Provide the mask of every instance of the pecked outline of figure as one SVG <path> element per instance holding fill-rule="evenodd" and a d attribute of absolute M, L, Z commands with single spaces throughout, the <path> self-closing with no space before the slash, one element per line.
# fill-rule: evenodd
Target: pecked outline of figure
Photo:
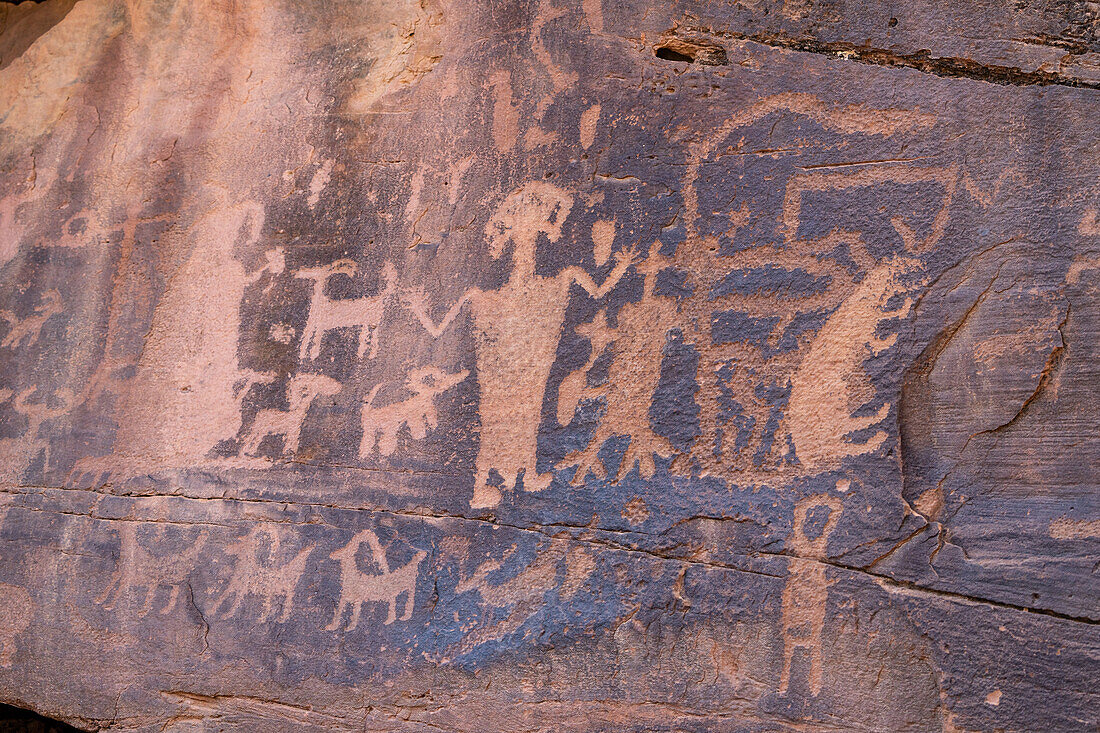
<path fill-rule="evenodd" d="M 786 693 L 789 687 L 791 667 L 796 648 L 804 648 L 809 654 L 810 667 L 808 681 L 811 694 L 816 697 L 821 691 L 823 671 L 822 639 L 829 582 L 826 573 L 827 566 L 822 562 L 826 557 L 828 539 L 835 530 L 844 508 L 840 499 L 826 494 L 818 494 L 801 499 L 795 506 L 791 544 L 794 555 L 788 559 L 788 579 L 782 594 L 782 633 L 784 645 L 783 665 L 780 677 L 779 693 Z M 805 535 L 805 524 L 810 511 L 815 508 L 829 508 L 829 514 L 820 534 L 812 540 Z"/>

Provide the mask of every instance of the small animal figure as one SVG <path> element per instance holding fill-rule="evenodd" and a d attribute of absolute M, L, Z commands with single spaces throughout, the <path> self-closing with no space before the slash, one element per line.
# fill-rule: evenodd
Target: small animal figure
<path fill-rule="evenodd" d="M 341 383 L 326 376 L 314 374 L 298 374 L 291 379 L 287 388 L 288 410 L 263 409 L 257 413 L 240 450 L 243 455 L 255 455 L 263 439 L 270 435 L 284 435 L 284 454 L 293 455 L 298 451 L 301 426 L 314 399 L 320 396 L 333 396 L 341 390 Z"/>
<path fill-rule="evenodd" d="M 307 559 L 313 548 L 309 547 L 300 551 L 295 557 L 282 564 L 278 563 L 280 537 L 272 530 L 258 525 L 247 536 L 225 548 L 226 553 L 238 559 L 225 591 L 219 596 L 213 608 L 215 614 L 224 606 L 223 618 L 229 618 L 235 615 L 245 597 L 250 595 L 262 599 L 263 609 L 258 622 L 266 622 L 273 612 L 276 600 L 282 597 L 282 608 L 277 618 L 278 622 L 286 621 L 293 607 L 295 589 L 303 573 Z M 270 544 L 265 560 L 260 558 L 265 532 L 269 538 Z"/>
<path fill-rule="evenodd" d="M 154 555 L 143 548 L 137 537 L 137 522 L 122 521 L 120 529 L 120 551 L 118 567 L 106 589 L 95 601 L 106 609 L 114 609 L 121 596 L 137 586 L 146 587 L 144 603 L 138 614 L 139 618 L 146 616 L 153 606 L 157 590 L 162 587 L 169 588 L 169 599 L 160 612 L 164 616 L 175 608 L 181 587 L 187 583 L 191 572 L 198 563 L 199 556 L 207 538 L 207 533 L 204 529 L 198 535 L 194 544 L 186 550 L 162 556 Z"/>
<path fill-rule="evenodd" d="M 359 621 L 362 604 L 369 602 L 384 602 L 388 604 L 388 614 L 384 624 L 388 625 L 398 619 L 396 612 L 397 600 L 403 594 L 407 595 L 401 620 L 408 620 L 411 616 L 415 601 L 415 588 L 420 564 L 426 556 L 425 551 L 418 551 L 408 563 L 390 572 L 386 555 L 375 533 L 368 529 L 357 533 L 346 546 L 332 553 L 330 557 L 339 561 L 341 566 L 341 591 L 338 605 L 332 621 L 325 629 L 331 631 L 341 628 L 345 609 L 351 608 L 351 617 L 346 631 L 354 631 Z M 374 562 L 382 572 L 376 575 L 361 572 L 357 566 L 356 555 L 360 546 L 365 543 L 370 547 Z"/>
<path fill-rule="evenodd" d="M 376 331 L 381 322 L 387 302 L 396 292 L 397 279 L 396 272 L 389 262 L 383 268 L 384 287 L 379 294 L 355 299 L 331 299 L 325 295 L 324 289 L 329 277 L 338 274 L 354 275 L 357 269 L 354 261 L 343 259 L 329 265 L 298 270 L 295 274 L 296 278 L 312 280 L 313 286 L 309 315 L 300 346 L 300 360 L 319 358 L 322 336 L 329 330 L 346 327 L 356 327 L 360 329 L 358 351 L 360 359 L 370 346 L 369 359 L 376 356 L 378 347 Z"/>
<path fill-rule="evenodd" d="M 14 349 L 27 345 L 32 345 L 37 342 L 42 328 L 51 317 L 63 311 L 63 303 L 60 293 L 56 290 L 50 289 L 43 294 L 41 303 L 30 316 L 20 320 L 13 312 L 5 310 L 0 311 L 0 318 L 11 323 L 12 327 L 0 343 L 0 347 L 6 347 Z"/>
<path fill-rule="evenodd" d="M 382 384 L 376 385 L 365 399 L 361 417 L 363 433 L 359 454 L 361 459 L 367 457 L 377 448 L 383 456 L 390 456 L 397 447 L 398 434 L 402 426 L 407 426 L 413 440 L 422 440 L 437 424 L 437 414 L 434 402 L 435 398 L 463 381 L 469 374 L 468 369 L 450 375 L 436 367 L 430 366 L 412 370 L 406 380 L 406 386 L 415 395 L 406 400 L 379 407 L 371 406 Z"/>

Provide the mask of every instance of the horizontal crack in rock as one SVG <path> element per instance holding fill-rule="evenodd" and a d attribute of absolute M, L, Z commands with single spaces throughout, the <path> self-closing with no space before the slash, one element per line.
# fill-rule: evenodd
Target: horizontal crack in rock
<path fill-rule="evenodd" d="M 543 535 L 553 541 L 569 541 L 604 547 L 614 551 L 643 555 L 666 561 L 781 579 L 785 577 L 757 570 L 752 570 L 716 560 L 699 560 L 623 544 L 607 537 L 579 536 L 563 533 L 566 531 L 632 534 L 624 531 L 602 529 L 561 523 L 520 525 L 503 522 L 488 518 L 423 511 L 394 510 L 371 507 L 351 507 L 336 505 L 288 502 L 263 499 L 241 499 L 210 497 L 191 497 L 179 494 L 174 494 L 167 497 L 205 501 L 240 501 L 276 505 L 296 505 L 351 511 L 363 511 L 391 516 L 430 520 L 451 520 L 484 524 Z M 782 557 L 814 561 L 840 569 L 869 577 L 885 587 L 932 595 L 957 602 L 978 603 L 995 607 L 1051 617 L 1066 621 L 1094 625 L 1100 624 L 1100 618 L 1077 616 L 1046 609 L 1039 609 L 967 594 L 930 588 L 858 567 L 820 558 L 807 557 L 786 552 L 778 553 L 757 550 L 751 552 L 743 557 Z M 53 511 L 58 514 L 81 516 L 112 521 L 119 519 L 58 510 L 32 509 L 36 511 Z M 25 488 L 41 489 L 53 487 L 1 487 L 0 491 L 15 493 L 12 489 Z M 55 489 L 71 491 L 95 491 L 88 489 Z M 634 533 L 644 536 L 652 536 L 645 533 Z M 144 521 L 131 519 L 125 521 Z"/>
<path fill-rule="evenodd" d="M 910 69 L 946 78 L 963 78 L 1001 85 L 1020 86 L 1044 86 L 1055 85 L 1100 90 L 1100 82 L 1075 78 L 1055 72 L 1041 71 L 1026 71 L 1020 68 L 981 63 L 970 59 L 946 56 L 933 56 L 929 50 L 923 49 L 907 54 L 886 49 L 863 46 L 848 42 L 825 42 L 812 39 L 760 34 L 730 32 L 719 34 L 732 39 L 749 41 L 775 48 L 818 54 L 872 65 Z"/>

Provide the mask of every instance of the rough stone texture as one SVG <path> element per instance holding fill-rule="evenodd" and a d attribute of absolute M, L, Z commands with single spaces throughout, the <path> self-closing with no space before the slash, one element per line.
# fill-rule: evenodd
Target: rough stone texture
<path fill-rule="evenodd" d="M 0 7 L 0 700 L 86 728 L 137 731 L 495 731 L 1096 730 L 1100 716 L 1100 460 L 1100 145 L 1100 7 L 1087 1 L 945 2 L 556 0 L 439 4 L 432 0 L 50 1 Z"/>

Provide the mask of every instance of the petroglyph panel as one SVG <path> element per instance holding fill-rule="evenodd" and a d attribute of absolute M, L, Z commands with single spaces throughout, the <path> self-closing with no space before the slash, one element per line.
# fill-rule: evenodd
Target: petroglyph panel
<path fill-rule="evenodd" d="M 1100 222 L 1095 11 L 1084 4 L 846 9 L 815 2 L 404 2 L 173 4 L 51 0 L 0 12 L 0 620 L 0 700 L 100 730 L 644 731 L 779 730 L 1085 730 L 1097 727 L 1098 625 Z"/>

